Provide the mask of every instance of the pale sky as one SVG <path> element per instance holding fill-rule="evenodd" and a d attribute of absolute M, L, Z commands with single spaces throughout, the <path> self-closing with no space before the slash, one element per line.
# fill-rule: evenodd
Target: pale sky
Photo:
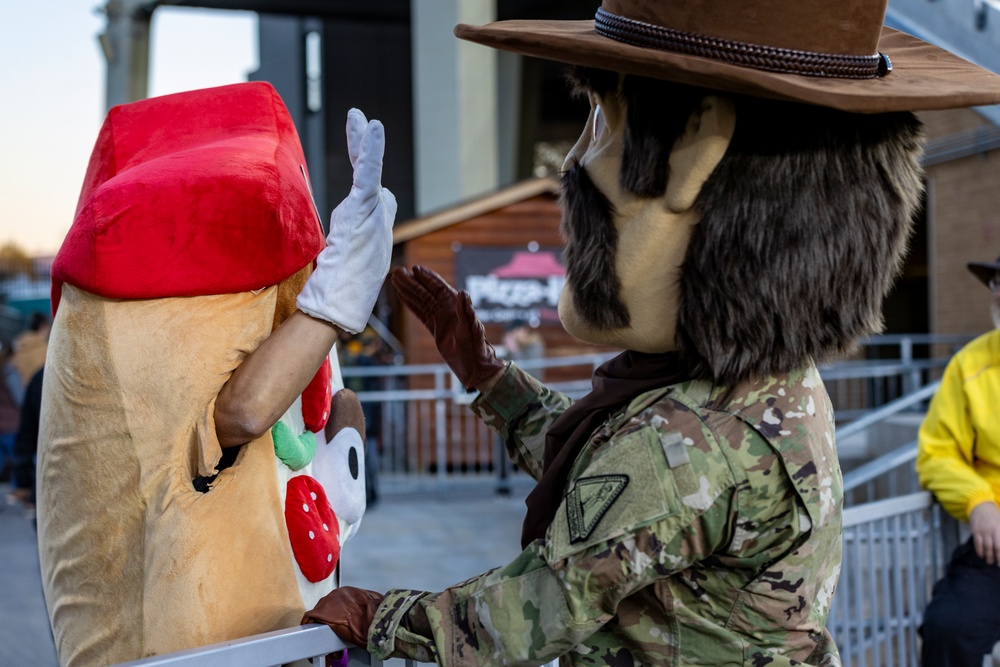
<path fill-rule="evenodd" d="M 97 38 L 106 22 L 98 11 L 104 0 L 3 0 L 0 27 L 0 218 L 0 245 L 12 239 L 32 254 L 55 254 L 70 225 L 93 143 L 104 119 L 105 63 Z M 257 21 L 255 13 L 165 7 L 154 12 L 151 41 L 150 96 L 248 80 L 246 75 L 257 68 Z"/>

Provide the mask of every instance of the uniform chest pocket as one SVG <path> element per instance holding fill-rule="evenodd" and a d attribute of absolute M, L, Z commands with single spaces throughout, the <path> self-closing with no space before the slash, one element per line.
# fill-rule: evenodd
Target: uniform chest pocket
<path fill-rule="evenodd" d="M 548 557 L 553 562 L 653 523 L 678 512 L 679 508 L 676 484 L 667 467 L 659 438 L 652 428 L 643 428 L 619 437 L 612 438 L 586 468 L 569 482 L 563 501 L 547 533 Z"/>

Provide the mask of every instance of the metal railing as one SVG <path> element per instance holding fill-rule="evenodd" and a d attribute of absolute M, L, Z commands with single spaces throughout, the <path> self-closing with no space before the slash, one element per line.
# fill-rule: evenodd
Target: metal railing
<path fill-rule="evenodd" d="M 467 407 L 475 396 L 466 392 L 445 364 L 343 367 L 344 381 L 356 391 L 366 411 L 369 441 L 369 464 L 391 490 L 437 489 L 457 481 L 488 480 L 508 474 L 503 465 L 502 443 Z M 968 340 L 968 336 L 880 336 L 867 341 L 859 358 L 824 365 L 820 369 L 841 425 L 840 439 L 881 419 L 884 413 L 871 411 L 908 396 L 909 403 L 894 403 L 890 410 L 914 409 L 934 392 L 925 387 L 948 361 L 952 348 Z M 527 361 L 519 363 L 526 370 L 543 374 L 549 387 L 577 398 L 590 390 L 593 370 L 613 355 L 608 353 Z M 928 357 L 936 346 L 941 356 Z M 516 481 L 519 474 L 511 472 L 511 478 Z M 873 358 L 887 355 L 892 359 Z"/>
<path fill-rule="evenodd" d="M 844 475 L 845 509 L 843 519 L 843 565 L 827 626 L 840 648 L 843 664 L 862 667 L 899 667 L 919 664 L 919 629 L 933 584 L 942 576 L 949 555 L 960 539 L 962 527 L 936 504 L 930 494 L 923 491 L 897 496 L 916 488 L 912 462 L 916 455 L 916 443 L 908 443 Z M 358 392 L 363 404 L 380 403 L 383 425 L 377 436 L 389 450 L 397 437 L 406 443 L 405 418 L 399 432 L 385 427 L 394 417 L 415 415 L 433 442 L 432 458 L 419 459 L 427 451 L 398 452 L 404 467 L 420 475 L 421 465 L 429 461 L 449 461 L 463 452 L 455 449 L 455 441 L 469 434 L 465 421 L 454 421 L 458 411 L 473 419 L 467 405 L 471 400 L 445 365 L 344 368 L 344 378 L 382 378 L 383 390 Z M 346 648 L 325 625 L 299 627 L 128 663 L 119 667 L 185 667 L 209 663 L 222 666 L 265 667 L 311 658 L 316 666 L 324 664 L 322 656 Z M 824 367 L 821 372 L 827 385 L 842 381 L 880 381 L 894 377 L 900 390 L 910 388 L 910 392 L 838 429 L 837 439 L 854 435 L 901 412 L 918 407 L 932 396 L 939 383 L 926 384 L 928 371 L 944 366 L 948 358 L 923 360 L 904 357 L 922 337 L 887 338 L 874 344 L 899 346 L 901 360 L 872 362 L 854 361 Z M 590 373 L 611 355 L 589 355 L 580 357 L 524 362 L 525 370 L 580 366 L 586 370 L 586 378 L 547 384 L 576 397 L 590 389 Z M 352 648 L 348 651 L 349 667 L 378 665 L 366 651 Z M 432 469 L 432 481 L 442 482 L 456 471 L 442 465 Z M 966 338 L 925 337 L 924 343 L 958 343 Z M 412 379 L 423 375 L 428 388 L 406 388 Z M 497 445 L 491 435 L 487 447 Z"/>
<path fill-rule="evenodd" d="M 917 451 L 917 442 L 913 440 L 857 467 L 844 475 L 843 485 L 845 506 L 850 507 L 863 503 L 915 492 L 920 488 L 914 467 Z M 866 414 L 862 417 L 837 429 L 836 437 L 838 442 L 872 428 L 899 414 L 914 408 L 919 408 L 934 395 L 941 384 L 938 380 Z"/>
<path fill-rule="evenodd" d="M 966 335 L 910 334 L 893 334 L 872 337 L 864 341 L 859 351 L 854 357 L 823 366 L 820 370 L 835 408 L 838 421 L 842 422 L 856 419 L 885 404 L 913 392 L 935 380 L 954 352 L 972 338 Z"/>
<path fill-rule="evenodd" d="M 854 435 L 904 411 L 920 406 L 931 398 L 940 386 L 940 380 L 919 388 L 884 405 L 868 412 L 863 416 L 837 429 L 836 436 L 838 441 Z"/>
<path fill-rule="evenodd" d="M 828 626 L 841 649 L 843 665 L 882 667 L 920 664 L 918 630 L 934 583 L 942 576 L 949 554 L 958 543 L 961 526 L 934 503 L 931 495 L 919 490 L 913 465 L 917 443 L 911 442 L 853 470 L 844 477 L 845 502 L 842 575 L 833 602 Z M 841 423 L 837 433 L 838 440 L 856 435 L 902 413 L 921 409 L 940 386 L 933 376 L 946 365 L 952 353 L 970 338 L 963 336 L 885 336 L 868 341 L 868 347 L 895 347 L 896 359 L 855 359 L 827 365 L 820 369 Z M 589 389 L 589 378 L 584 378 L 562 390 L 582 395 Z M 469 401 L 446 392 L 438 397 L 464 407 Z M 607 356 L 591 358 L 589 365 L 596 368 Z M 914 354 L 916 346 L 926 346 L 924 359 Z M 931 346 L 943 346 L 945 351 L 933 358 Z M 457 387 L 457 381 L 438 381 L 441 387 Z M 843 423 L 844 416 L 858 418 Z M 544 368 L 545 360 L 535 365 Z M 877 356 L 869 351 L 863 356 Z"/>
<path fill-rule="evenodd" d="M 844 475 L 843 484 L 845 507 L 851 507 L 878 500 L 917 492 L 921 489 L 915 467 L 915 462 L 917 455 L 917 441 L 914 440 L 868 462 Z"/>
<path fill-rule="evenodd" d="M 476 395 L 467 393 L 446 364 L 428 365 L 376 366 L 343 367 L 341 372 L 347 386 L 354 388 L 366 412 L 368 447 L 376 455 L 368 460 L 376 464 L 381 478 L 391 480 L 394 488 L 409 490 L 439 487 L 457 477 L 467 479 L 496 477 L 506 470 L 500 464 L 500 444 L 496 436 L 468 407 Z M 608 353 L 526 361 L 520 364 L 525 370 L 554 375 L 558 372 L 564 379 L 547 382 L 548 387 L 577 398 L 590 390 L 590 379 L 595 369 L 613 355 Z"/>
<path fill-rule="evenodd" d="M 919 629 L 933 584 L 942 576 L 948 556 L 960 539 L 960 525 L 939 507 L 928 492 L 920 492 L 847 509 L 843 516 L 843 563 L 827 626 L 838 645 L 843 664 L 855 667 L 916 667 L 919 663 Z M 326 664 L 322 656 L 348 649 L 348 667 L 377 667 L 382 664 L 362 649 L 348 648 L 327 626 L 318 624 L 292 628 L 121 664 L 116 667 L 195 667 L 210 664 L 216 667 L 269 667 L 311 658 L 315 667 Z M 414 662 L 407 660 L 406 667 L 413 667 Z"/>
<path fill-rule="evenodd" d="M 929 492 L 920 490 L 914 463 L 917 455 L 916 440 L 895 448 L 844 475 L 843 559 L 841 575 L 827 626 L 839 645 L 843 664 L 864 667 L 917 667 L 920 663 L 920 625 L 934 585 L 944 574 L 950 555 L 966 534 L 967 528 L 944 511 Z M 930 399 L 939 387 L 941 382 L 932 382 L 837 430 L 838 440 L 861 432 Z"/>
<path fill-rule="evenodd" d="M 372 658 L 367 651 L 346 645 L 327 625 L 311 624 L 266 633 L 235 640 L 151 657 L 119 664 L 115 667 L 203 667 L 208 664 L 217 667 L 274 667 L 301 660 L 311 659 L 314 667 L 325 667 L 327 654 L 348 650 L 348 667 L 379 667 L 382 662 Z"/>
<path fill-rule="evenodd" d="M 958 522 L 945 513 L 928 492 L 919 492 L 867 504 L 845 510 L 843 520 L 843 561 L 840 580 L 834 598 L 827 626 L 840 648 L 842 663 L 854 667 L 903 667 L 919 665 L 919 629 L 934 583 L 943 575 L 949 555 L 959 541 L 960 529 Z"/>
<path fill-rule="evenodd" d="M 203 667 L 208 664 L 214 667 L 275 667 L 309 659 L 314 667 L 326 667 L 328 655 L 347 651 L 347 667 L 381 667 L 385 663 L 369 654 L 366 650 L 345 644 L 327 625 L 309 624 L 248 637 L 117 664 L 111 667 Z M 416 667 L 416 661 L 409 659 L 392 659 L 408 667 Z M 558 660 L 554 660 L 541 667 L 558 667 Z"/>

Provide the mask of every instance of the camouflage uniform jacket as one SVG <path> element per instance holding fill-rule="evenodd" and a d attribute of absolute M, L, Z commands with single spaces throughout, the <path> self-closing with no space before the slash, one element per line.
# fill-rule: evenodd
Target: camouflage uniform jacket
<path fill-rule="evenodd" d="M 798 371 L 726 389 L 703 381 L 685 382 L 642 394 L 595 431 L 577 459 L 563 501 L 544 539 L 533 541 L 513 562 L 438 593 L 391 589 L 378 610 L 369 634 L 369 649 L 375 657 L 406 657 L 448 665 L 539 665 L 562 655 L 562 665 L 673 665 L 778 667 L 788 665 L 840 666 L 839 655 L 825 625 L 840 567 L 842 484 L 835 450 L 833 412 L 818 372 L 811 363 Z M 513 366 L 492 389 L 472 406 L 506 440 L 511 457 L 523 470 L 539 478 L 546 428 L 572 403 Z"/>

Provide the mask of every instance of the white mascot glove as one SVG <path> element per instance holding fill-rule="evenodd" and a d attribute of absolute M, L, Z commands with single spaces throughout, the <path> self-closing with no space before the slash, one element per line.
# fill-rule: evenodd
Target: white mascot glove
<path fill-rule="evenodd" d="M 350 109 L 347 118 L 347 140 L 349 156 L 354 169 L 352 190 L 332 213 L 327 246 L 317 257 L 317 266 L 297 298 L 297 307 L 311 316 L 328 321 L 351 333 L 358 333 L 365 328 L 389 268 L 392 245 L 392 227 L 397 207 L 395 197 L 380 184 L 385 139 L 383 126 L 377 119 L 369 122 L 360 110 Z"/>

